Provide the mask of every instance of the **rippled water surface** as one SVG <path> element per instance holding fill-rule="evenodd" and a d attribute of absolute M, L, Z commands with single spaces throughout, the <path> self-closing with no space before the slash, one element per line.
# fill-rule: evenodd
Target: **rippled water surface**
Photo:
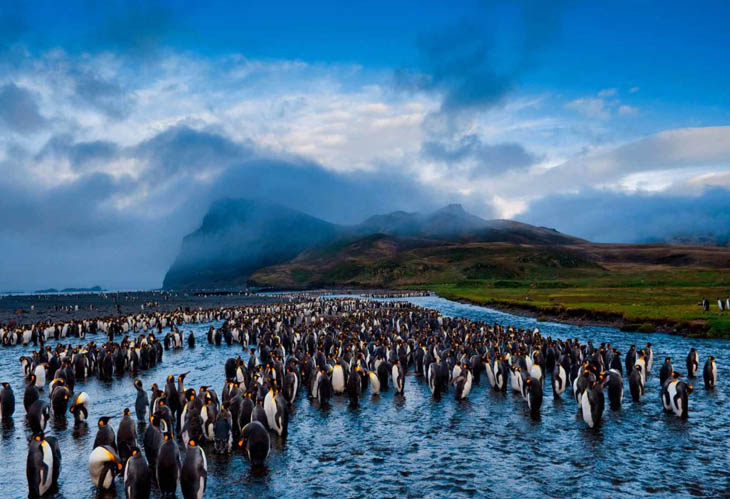
<path fill-rule="evenodd" d="M 208 449 L 209 477 L 207 497 L 253 496 L 264 497 L 299 496 L 452 496 L 485 495 L 501 497 L 574 496 L 730 496 L 730 407 L 726 383 L 730 376 L 730 341 L 694 340 L 660 334 L 623 333 L 615 329 L 547 323 L 433 297 L 410 300 L 448 315 L 525 327 L 539 327 L 545 336 L 609 342 L 625 354 L 631 344 L 644 345 L 648 340 L 654 345 L 655 363 L 646 394 L 638 405 L 631 401 L 626 383 L 623 409 L 614 413 L 607 407 L 600 428 L 591 431 L 577 415 L 577 407 L 568 392 L 555 399 L 548 379 L 540 420 L 531 420 L 521 396 L 491 392 L 485 375 L 465 402 L 456 402 L 450 395 L 435 403 L 423 379 L 410 375 L 406 378 L 405 399 L 394 398 L 392 390 L 372 399 L 367 393 L 357 409 L 350 408 L 346 397 L 335 397 L 327 410 L 319 409 L 301 390 L 285 444 L 274 437 L 266 475 L 254 476 L 242 455 L 219 458 Z M 48 433 L 59 437 L 63 460 L 58 498 L 94 497 L 95 493 L 86 468 L 96 431 L 94 422 L 104 414 L 119 417 L 124 406 L 134 409 L 135 390 L 128 376 L 106 383 L 93 379 L 77 383 L 76 391 L 86 391 L 92 397 L 89 428 L 74 428 L 72 418 L 67 425 L 50 423 Z M 12 382 L 17 404 L 13 426 L 2 427 L 0 497 L 26 497 L 25 464 L 29 431 L 24 423 L 23 385 L 18 356 L 30 353 L 30 347 L 0 348 L 0 381 Z M 182 328 L 195 331 L 199 341 L 196 350 L 166 351 L 162 365 L 141 374 L 144 385 L 163 384 L 166 375 L 192 370 L 185 383 L 190 386 L 211 385 L 221 392 L 224 359 L 239 353 L 241 347 L 211 346 L 205 341 L 206 324 Z M 708 393 L 699 378 L 694 381 L 695 390 L 690 396 L 690 416 L 685 422 L 663 412 L 659 398 L 658 369 L 663 358 L 671 355 L 676 369 L 685 372 L 684 361 L 691 345 L 698 349 L 701 369 L 708 354 L 717 356 L 719 388 Z M 117 496 L 123 496 L 122 486 L 117 484 Z M 87 340 L 103 341 L 90 335 Z"/>

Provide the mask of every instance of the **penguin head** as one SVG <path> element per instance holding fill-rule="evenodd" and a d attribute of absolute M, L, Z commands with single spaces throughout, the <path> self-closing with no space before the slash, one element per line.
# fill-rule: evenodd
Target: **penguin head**
<path fill-rule="evenodd" d="M 694 388 L 693 385 L 689 384 L 687 384 L 687 392 L 688 394 L 692 393 Z"/>
<path fill-rule="evenodd" d="M 130 412 L 129 408 L 125 408 L 124 410 L 123 408 L 123 416 L 130 416 Z"/>
<path fill-rule="evenodd" d="M 11 388 L 9 383 L 5 382 L 2 382 L 1 384 L 4 389 L 9 389 Z"/>
<path fill-rule="evenodd" d="M 178 381 L 180 382 L 184 381 L 185 377 L 189 374 L 189 371 L 178 376 Z"/>

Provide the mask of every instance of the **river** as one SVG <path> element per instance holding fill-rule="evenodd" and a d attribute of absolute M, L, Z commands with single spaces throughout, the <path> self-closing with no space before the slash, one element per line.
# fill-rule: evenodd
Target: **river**
<path fill-rule="evenodd" d="M 358 409 L 350 408 L 346 397 L 335 397 L 326 411 L 309 401 L 301 390 L 289 427 L 289 436 L 285 443 L 273 436 L 267 474 L 253 475 L 247 462 L 240 454 L 220 458 L 207 449 L 209 472 L 207 497 L 360 496 L 381 496 L 604 497 L 648 495 L 656 496 L 718 496 L 730 494 L 728 439 L 730 432 L 730 404 L 725 383 L 730 377 L 730 341 L 699 340 L 661 334 L 625 333 L 615 329 L 550 323 L 435 297 L 410 298 L 411 302 L 453 316 L 539 329 L 545 336 L 612 343 L 624 354 L 630 345 L 654 344 L 655 360 L 652 376 L 647 382 L 647 393 L 637 405 L 631 401 L 626 382 L 623 409 L 613 412 L 607 406 L 601 427 L 590 429 L 578 416 L 577 407 L 569 391 L 554 399 L 548 378 L 540 420 L 531 419 L 519 394 L 498 394 L 490 390 L 485 375 L 465 402 L 455 402 L 452 394 L 435 403 L 423 379 L 410 375 L 406 377 L 405 400 L 394 399 L 392 390 L 372 399 L 367 392 Z M 86 467 L 96 431 L 95 423 L 100 415 L 115 415 L 111 423 L 115 428 L 124 407 L 134 407 L 135 390 L 129 377 L 103 383 L 94 378 L 76 385 L 91 396 L 89 428 L 74 430 L 72 418 L 65 424 L 50 423 L 47 432 L 59 438 L 63 461 L 58 498 L 94 497 L 95 493 Z M 18 356 L 30 354 L 30 347 L 0 348 L 0 380 L 12 383 L 17 403 L 13 425 L 1 429 L 2 497 L 26 497 L 25 465 L 29 432 L 24 422 L 23 386 Z M 209 323 L 183 327 L 184 334 L 193 329 L 197 337 L 197 349 L 165 352 L 163 363 L 139 376 L 145 385 L 164 384 L 165 376 L 192 370 L 185 383 L 192 387 L 210 384 L 220 392 L 224 360 L 241 352 L 240 346 L 218 347 L 207 344 L 205 336 Z M 690 414 L 686 422 L 663 412 L 659 398 L 658 370 L 665 356 L 671 356 L 678 371 L 685 372 L 685 358 L 691 345 L 700 352 L 700 372 L 708 354 L 716 356 L 718 365 L 718 389 L 706 392 L 699 377 L 690 398 Z M 123 497 L 121 479 L 117 479 L 117 496 Z"/>

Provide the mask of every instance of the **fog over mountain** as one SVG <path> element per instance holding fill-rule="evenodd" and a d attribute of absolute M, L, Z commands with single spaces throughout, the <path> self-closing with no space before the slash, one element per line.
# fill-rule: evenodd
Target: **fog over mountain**
<path fill-rule="evenodd" d="M 459 243 L 476 242 L 499 242 L 542 244 L 562 244 L 575 243 L 580 241 L 552 230 L 504 220 L 486 220 L 466 212 L 461 205 L 453 204 L 426 214 L 401 211 L 370 217 L 362 223 L 354 225 L 338 225 L 270 202 L 245 199 L 225 199 L 213 203 L 199 228 L 183 239 L 180 253 L 166 275 L 163 286 L 170 289 L 201 289 L 246 287 L 250 275 L 260 268 L 290 261 L 306 250 L 323 249 L 332 244 L 348 244 L 375 234 L 425 240 L 433 239 Z"/>

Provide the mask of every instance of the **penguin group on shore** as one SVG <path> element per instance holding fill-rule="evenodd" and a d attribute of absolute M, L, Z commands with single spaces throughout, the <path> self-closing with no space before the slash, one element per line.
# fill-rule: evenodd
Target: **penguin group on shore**
<path fill-rule="evenodd" d="M 207 486 L 207 451 L 222 455 L 241 451 L 254 468 L 264 468 L 274 439 L 286 439 L 301 391 L 315 406 L 328 407 L 333 397 L 345 397 L 353 407 L 392 389 L 398 400 L 405 400 L 414 384 L 405 382 L 410 376 L 422 378 L 435 401 L 450 392 L 459 405 L 472 396 L 484 373 L 491 391 L 498 395 L 512 389 L 529 417 L 539 419 L 547 383 L 555 399 L 570 396 L 575 402 L 579 421 L 591 429 L 600 427 L 606 405 L 613 411 L 622 410 L 625 376 L 634 402 L 639 404 L 652 382 L 653 348 L 649 343 L 638 349 L 633 345 L 624 356 L 611 344 L 545 337 L 538 329 L 514 328 L 450 317 L 404 302 L 382 302 L 351 298 L 326 299 L 302 297 L 299 301 L 201 312 L 197 318 L 223 321 L 221 326 L 208 328 L 208 344 L 242 349 L 224 362 L 216 386 L 189 387 L 188 372 L 173 374 L 147 388 L 137 376 L 144 370 L 159 364 L 166 349 L 194 348 L 194 334 L 185 339 L 177 327 L 192 316 L 120 319 L 113 324 L 139 334 L 135 337 L 126 336 L 100 344 L 46 346 L 19 361 L 26 383 L 23 400 L 34 439 L 29 443 L 28 482 L 31 493 L 44 494 L 58 481 L 42 471 L 60 469 L 60 449 L 55 438 L 44 436 L 48 419 L 71 412 L 76 422 L 85 422 L 94 411 L 87 394 L 74 386 L 92 376 L 111 381 L 115 375 L 131 375 L 136 395 L 127 408 L 116 414 L 96 415 L 97 433 L 88 463 L 90 479 L 100 491 L 110 490 L 120 476 L 127 497 L 147 497 L 155 486 L 164 495 L 174 495 L 179 488 L 184 497 L 202 497 Z M 684 382 L 667 356 L 658 372 L 662 408 L 685 420 L 693 385 Z M 14 395 L 9 384 L 3 382 L 0 394 L 0 418 L 4 420 L 13 416 Z M 702 373 L 707 390 L 717 385 L 717 368 L 714 357 L 708 356 Z M 699 354 L 693 348 L 687 358 L 688 376 L 693 377 L 699 372 Z M 49 403 L 45 395 L 47 378 Z"/>

